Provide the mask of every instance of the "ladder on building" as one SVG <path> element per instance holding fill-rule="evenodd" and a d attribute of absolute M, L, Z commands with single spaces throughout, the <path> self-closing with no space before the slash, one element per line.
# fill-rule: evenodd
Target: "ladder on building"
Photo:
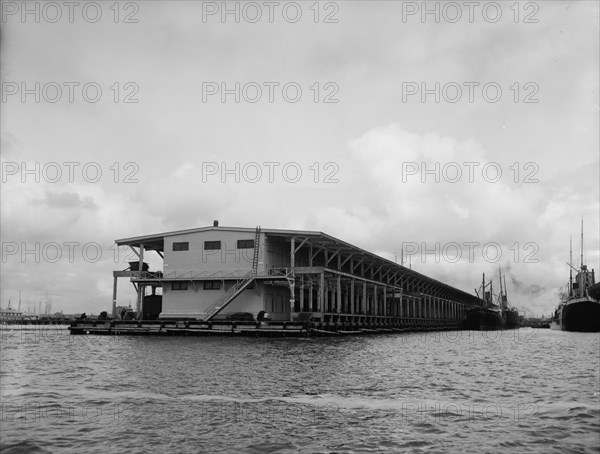
<path fill-rule="evenodd" d="M 257 226 L 256 228 L 254 244 L 254 251 L 252 268 L 256 274 L 258 267 L 259 254 L 260 244 L 260 226 Z"/>
<path fill-rule="evenodd" d="M 222 295 L 207 309 L 206 314 L 205 321 L 209 321 L 220 312 L 228 305 L 244 290 L 253 282 L 257 274 L 259 254 L 260 227 L 257 227 L 255 236 L 253 261 L 252 268 L 242 279 L 237 281 L 227 292 Z"/>

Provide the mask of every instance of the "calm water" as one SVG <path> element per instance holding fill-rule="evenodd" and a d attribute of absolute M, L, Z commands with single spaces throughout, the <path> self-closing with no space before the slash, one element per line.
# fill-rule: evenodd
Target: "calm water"
<path fill-rule="evenodd" d="M 600 453 L 600 335 L 529 329 L 499 332 L 456 332 L 345 337 L 312 340 L 69 336 L 65 330 L 23 331 L 4 327 L 2 331 L 1 370 L 0 380 L 2 401 L 1 438 L 3 452 L 160 452 L 329 452 Z"/>

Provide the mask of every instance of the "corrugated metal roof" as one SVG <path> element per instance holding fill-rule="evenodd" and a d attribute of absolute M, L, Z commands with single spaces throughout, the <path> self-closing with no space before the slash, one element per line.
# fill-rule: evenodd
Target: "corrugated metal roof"
<path fill-rule="evenodd" d="M 116 245 L 138 244 L 141 242 L 158 240 L 170 236 L 198 233 L 215 230 L 220 231 L 233 231 L 250 233 L 254 233 L 256 229 L 255 228 L 214 226 L 166 232 L 120 239 L 115 240 Z M 261 232 L 269 234 L 295 235 L 314 236 L 321 236 L 336 239 L 322 232 L 314 231 L 291 230 L 277 229 L 269 229 L 261 228 Z"/>

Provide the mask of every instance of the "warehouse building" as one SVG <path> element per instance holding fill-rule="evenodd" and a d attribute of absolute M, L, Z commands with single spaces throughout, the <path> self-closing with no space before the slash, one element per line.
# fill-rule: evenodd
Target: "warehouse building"
<path fill-rule="evenodd" d="M 136 288 L 138 317 L 145 319 L 190 319 L 207 321 L 252 314 L 254 318 L 266 311 L 272 321 L 312 320 L 324 323 L 362 323 L 407 324 L 438 327 L 459 326 L 470 306 L 481 304 L 477 297 L 321 232 L 311 231 L 229 227 L 221 227 L 216 220 L 213 226 L 116 240 L 117 246 L 129 246 L 139 258 L 127 270 L 114 271 L 113 316 L 116 311 L 118 277 L 127 277 Z M 150 270 L 145 260 L 150 254 L 157 254 L 162 260 L 162 269 Z"/>

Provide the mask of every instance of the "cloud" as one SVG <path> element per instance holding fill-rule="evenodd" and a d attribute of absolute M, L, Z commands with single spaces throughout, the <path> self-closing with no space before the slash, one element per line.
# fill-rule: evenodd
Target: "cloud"
<path fill-rule="evenodd" d="M 34 200 L 33 203 L 41 205 L 46 205 L 50 207 L 61 209 L 97 209 L 98 205 L 94 201 L 92 197 L 86 196 L 82 198 L 79 194 L 71 192 L 63 192 L 59 193 L 47 191 L 45 194 L 45 198 L 41 200 Z"/>
<path fill-rule="evenodd" d="M 218 15 L 202 23 L 202 3 L 147 2 L 141 5 L 137 24 L 114 23 L 108 9 L 100 22 L 49 23 L 12 19 L 2 27 L 2 80 L 15 83 L 98 82 L 104 91 L 99 103 L 85 102 L 78 88 L 75 102 L 23 102 L 17 94 L 1 105 L 2 160 L 22 163 L 77 162 L 74 182 L 23 181 L 17 174 L 1 187 L 2 241 L 36 243 L 75 241 L 100 243 L 105 254 L 96 265 L 83 261 L 51 263 L 47 269 L 20 262 L 4 263 L 0 300 L 30 286 L 32 273 L 36 275 L 35 292 L 48 287 L 57 305 L 90 311 L 107 309 L 112 279 L 111 246 L 115 238 L 209 225 L 217 218 L 222 224 L 320 230 L 392 259 L 407 242 L 430 248 L 452 242 L 498 243 L 503 253 L 499 263 L 516 277 L 513 303 L 548 313 L 556 303 L 555 291 L 565 279 L 569 235 L 577 236 L 582 214 L 586 223 L 586 261 L 597 268 L 600 263 L 598 177 L 598 75 L 597 4 L 548 2 L 539 11 L 537 23 L 515 22 L 507 5 L 498 24 L 482 20 L 480 7 L 472 24 L 465 8 L 461 23 L 422 22 L 418 15 L 402 23 L 402 2 L 383 2 L 376 8 L 369 2 L 340 2 L 337 24 L 315 23 L 307 3 L 302 21 L 292 25 L 278 16 L 273 23 L 222 22 Z M 202 101 L 202 82 L 233 83 L 296 82 L 303 87 L 300 103 L 285 102 L 277 91 L 277 101 L 241 102 Z M 422 102 L 419 96 L 403 102 L 403 81 L 429 84 L 467 81 L 500 83 L 504 94 L 498 103 L 485 102 L 478 90 L 475 102 Z M 284 181 L 279 172 L 275 182 L 221 181 L 220 175 L 203 182 L 202 163 L 243 164 L 249 162 L 301 163 L 304 177 L 297 184 Z M 479 247 L 472 262 L 464 259 L 456 263 L 412 256 L 412 267 L 471 292 L 483 273 L 495 274 L 498 264 L 484 261 Z M 126 82 L 135 84 L 137 103 L 114 102 L 115 86 L 119 86 L 122 101 Z M 514 102 L 515 82 L 523 99 L 526 82 L 537 88 L 537 103 Z M 104 173 L 96 184 L 81 177 L 85 163 L 97 163 Z M 494 163 L 502 167 L 502 178 L 494 184 L 482 178 L 482 167 Z M 337 103 L 323 103 L 325 83 L 335 84 Z M 336 183 L 324 183 L 327 162 L 337 165 Z M 456 184 L 444 180 L 457 168 L 463 172 Z M 465 162 L 478 163 L 471 183 Z M 406 163 L 416 164 L 418 172 L 406 175 Z M 95 301 L 90 288 L 105 289 Z M 123 182 L 133 168 L 135 183 Z M 320 87 L 320 101 L 314 101 L 314 86 Z M 538 263 L 523 262 L 531 253 Z M 538 182 L 523 182 L 528 175 Z"/>

